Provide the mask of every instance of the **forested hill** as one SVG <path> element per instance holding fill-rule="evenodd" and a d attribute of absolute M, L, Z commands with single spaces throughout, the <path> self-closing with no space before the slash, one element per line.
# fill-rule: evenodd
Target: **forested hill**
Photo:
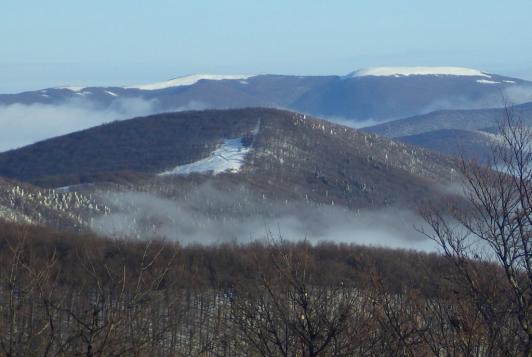
<path fill-rule="evenodd" d="M 221 185 L 242 184 L 251 186 L 252 190 L 272 197 L 310 199 L 314 201 L 333 203 L 354 207 L 379 206 L 407 200 L 412 206 L 418 197 L 428 197 L 438 191 L 434 186 L 452 182 L 455 177 L 454 162 L 440 155 L 346 127 L 296 113 L 271 109 L 251 109 L 197 111 L 163 114 L 115 122 L 37 143 L 20 149 L 0 154 L 0 175 L 48 187 L 57 187 L 106 181 L 121 182 L 134 182 L 166 179 L 175 182 L 192 181 L 196 182 L 213 181 Z"/>

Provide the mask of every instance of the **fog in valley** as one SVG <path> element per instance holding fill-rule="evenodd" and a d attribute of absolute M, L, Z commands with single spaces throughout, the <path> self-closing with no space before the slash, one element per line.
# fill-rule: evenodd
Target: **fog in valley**
<path fill-rule="evenodd" d="M 232 242 L 243 243 L 257 240 L 282 239 L 296 241 L 305 239 L 311 242 L 331 241 L 429 251 L 436 249 L 434 243 L 414 229 L 423 226 L 421 219 L 412 211 L 390 207 L 386 209 L 351 211 L 340 207 L 303 202 L 277 202 L 256 196 L 244 188 L 240 189 L 238 193 L 219 190 L 209 185 L 203 185 L 182 197 L 171 199 L 141 192 L 99 193 L 102 200 L 113 209 L 111 214 L 93 220 L 92 228 L 100 234 L 121 238 L 132 237 L 143 239 L 156 237 L 171 240 L 176 240 L 185 244 L 196 243 L 202 244 Z"/>

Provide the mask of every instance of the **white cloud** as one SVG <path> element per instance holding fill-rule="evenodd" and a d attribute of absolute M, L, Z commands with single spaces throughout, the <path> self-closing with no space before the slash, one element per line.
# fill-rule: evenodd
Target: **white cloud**
<path fill-rule="evenodd" d="M 154 110 L 154 102 L 138 99 L 117 99 L 107 109 L 97 108 L 87 100 L 80 99 L 70 101 L 62 105 L 36 104 L 27 105 L 23 104 L 14 104 L 0 107 L 0 151 L 5 151 L 23 146 L 52 137 L 57 136 L 84 129 L 104 123 L 133 116 L 151 114 Z"/>
<path fill-rule="evenodd" d="M 111 193 L 106 192 L 99 195 L 112 210 L 111 214 L 95 218 L 92 227 L 99 234 L 123 238 L 139 238 L 143 239 L 157 237 L 179 241 L 180 243 L 207 244 L 231 241 L 243 243 L 282 235 L 283 239 L 296 241 L 306 239 L 312 242 L 330 241 L 428 251 L 436 250 L 435 244 L 414 229 L 414 225 L 422 228 L 424 224 L 420 217 L 411 211 L 400 209 L 362 210 L 357 213 L 340 207 L 301 202 L 282 203 L 258 198 L 254 195 L 241 189 L 222 191 L 207 184 L 187 192 L 186 197 L 170 199 L 148 193 L 134 192 Z"/>
<path fill-rule="evenodd" d="M 0 152 L 20 147 L 53 137 L 66 134 L 116 120 L 120 120 L 140 116 L 153 114 L 159 112 L 159 106 L 157 100 L 147 100 L 140 98 L 117 98 L 106 108 L 98 107 L 87 99 L 79 98 L 60 105 L 42 104 L 16 104 L 0 106 Z M 193 102 L 186 106 L 167 111 L 175 111 L 197 109 L 202 109 L 206 107 L 200 103 Z"/>
<path fill-rule="evenodd" d="M 504 96 L 509 103 L 510 104 L 520 104 L 530 102 L 532 102 L 532 88 L 525 86 L 511 86 L 506 88 L 504 92 Z"/>

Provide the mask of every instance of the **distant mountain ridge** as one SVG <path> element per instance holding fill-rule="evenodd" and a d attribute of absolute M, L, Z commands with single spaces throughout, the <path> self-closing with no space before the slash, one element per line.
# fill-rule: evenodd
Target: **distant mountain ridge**
<path fill-rule="evenodd" d="M 180 108 L 205 109 L 213 108 L 224 109 L 250 107 L 268 107 L 286 109 L 332 118 L 338 117 L 355 122 L 370 119 L 380 121 L 385 119 L 406 117 L 439 109 L 453 109 L 484 106 L 488 102 L 500 101 L 501 92 L 511 88 L 532 88 L 531 82 L 461 67 L 378 67 L 358 70 L 344 76 L 238 75 L 213 75 L 205 74 L 180 77 L 168 81 L 148 84 L 101 87 L 61 87 L 21 93 L 0 95 L 0 105 L 39 103 L 57 105 L 82 99 L 97 108 L 105 108 L 113 105 L 116 100 L 127 98 L 140 98 L 154 103 L 154 110 L 158 112 L 174 111 Z"/>
<path fill-rule="evenodd" d="M 461 76 L 482 77 L 491 78 L 491 75 L 488 74 L 479 70 L 460 67 L 371 67 L 357 70 L 347 75 L 346 77 L 355 77 L 378 76 L 391 76 L 395 77 L 408 76 L 428 75 L 441 76 Z"/>
<path fill-rule="evenodd" d="M 505 118 L 505 109 L 497 108 L 490 109 L 470 110 L 450 110 L 436 111 L 428 114 L 401 119 L 369 127 L 363 128 L 362 130 L 398 140 L 404 142 L 448 155 L 463 155 L 467 158 L 483 161 L 487 159 L 490 149 L 490 144 L 495 140 L 499 125 Z M 532 126 L 532 102 L 509 107 L 508 109 L 514 120 L 522 121 L 526 125 Z"/>
<path fill-rule="evenodd" d="M 388 137 L 397 137 L 420 134 L 436 130 L 447 129 L 478 130 L 497 126 L 499 122 L 504 116 L 504 108 L 487 108 L 489 109 L 466 110 L 443 110 L 432 112 L 427 114 L 400 119 L 368 127 L 363 130 Z M 532 102 L 513 106 L 510 108 L 516 118 L 520 118 L 532 124 Z"/>

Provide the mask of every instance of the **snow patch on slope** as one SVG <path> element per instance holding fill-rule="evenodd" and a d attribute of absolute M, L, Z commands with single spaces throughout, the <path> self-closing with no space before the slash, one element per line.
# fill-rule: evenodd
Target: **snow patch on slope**
<path fill-rule="evenodd" d="M 484 84 L 499 84 L 501 83 L 497 81 L 487 80 L 482 79 L 480 80 L 476 80 L 477 83 Z"/>
<path fill-rule="evenodd" d="M 187 175 L 193 173 L 206 173 L 211 172 L 215 175 L 224 172 L 230 172 L 234 173 L 239 172 L 241 167 L 245 162 L 245 157 L 251 150 L 251 146 L 244 147 L 242 143 L 242 138 L 236 138 L 234 139 L 225 139 L 223 144 L 215 150 L 207 157 L 198 161 L 184 165 L 180 165 L 171 170 L 159 174 L 160 176 L 171 175 Z"/>
<path fill-rule="evenodd" d="M 75 92 L 80 92 L 87 87 L 77 86 L 66 86 L 64 87 L 59 87 L 56 89 L 64 89 L 69 90 Z"/>
<path fill-rule="evenodd" d="M 201 74 L 197 74 L 188 76 L 180 77 L 167 81 L 155 83 L 140 85 L 127 86 L 123 88 L 129 89 L 152 90 L 158 90 L 175 87 L 183 86 L 187 86 L 195 84 L 201 80 L 245 80 L 255 75 L 221 75 Z"/>
<path fill-rule="evenodd" d="M 475 69 L 456 67 L 373 67 L 371 68 L 360 69 L 349 74 L 344 78 L 352 78 L 370 76 L 390 76 L 394 77 L 420 75 L 435 75 L 439 76 L 443 75 L 452 76 L 473 76 L 491 78 L 491 76 L 485 73 Z"/>

